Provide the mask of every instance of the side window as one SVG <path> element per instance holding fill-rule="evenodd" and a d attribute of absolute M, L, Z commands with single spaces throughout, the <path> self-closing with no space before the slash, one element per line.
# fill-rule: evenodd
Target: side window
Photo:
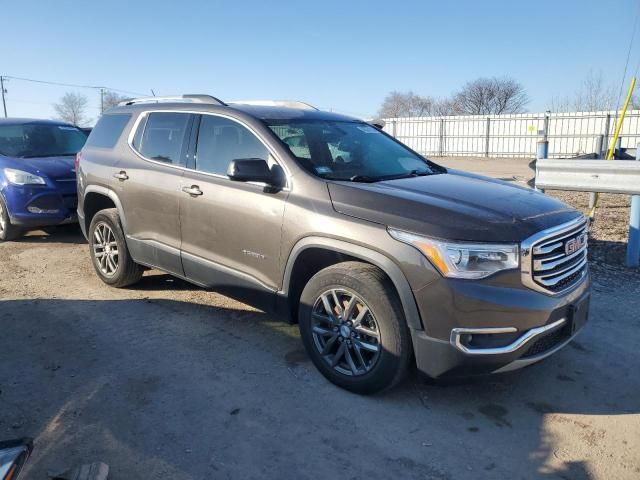
<path fill-rule="evenodd" d="M 130 118 L 130 114 L 110 114 L 106 115 L 103 115 L 92 130 L 87 141 L 87 145 L 89 146 L 101 148 L 110 148 L 114 147 L 122 133 Z"/>
<path fill-rule="evenodd" d="M 176 165 L 180 165 L 184 163 L 181 156 L 188 126 L 191 115 L 184 113 L 170 113 L 157 112 L 148 114 L 146 122 L 141 122 L 139 127 L 144 129 L 137 148 L 142 155 L 150 159 Z M 139 137 L 137 131 L 135 137 Z"/>
<path fill-rule="evenodd" d="M 144 116 L 138 124 L 132 143 L 133 147 L 137 150 L 140 151 L 141 144 L 142 138 L 148 117 L 147 114 L 141 114 Z"/>
<path fill-rule="evenodd" d="M 238 123 L 225 118 L 208 115 L 203 115 L 200 124 L 197 144 L 196 169 L 200 171 L 222 175 L 226 175 L 229 163 L 235 159 L 260 158 L 269 161 L 269 153 L 267 149 L 252 132 Z"/>

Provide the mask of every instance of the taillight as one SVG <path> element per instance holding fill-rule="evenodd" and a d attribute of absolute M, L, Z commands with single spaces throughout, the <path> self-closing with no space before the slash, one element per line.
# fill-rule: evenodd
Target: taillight
<path fill-rule="evenodd" d="M 76 155 L 74 165 L 76 173 L 78 172 L 81 158 L 81 151 L 79 151 Z"/>

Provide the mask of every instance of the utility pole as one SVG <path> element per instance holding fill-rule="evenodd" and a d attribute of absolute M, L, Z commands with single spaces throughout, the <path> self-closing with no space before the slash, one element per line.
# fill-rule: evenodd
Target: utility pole
<path fill-rule="evenodd" d="M 7 112 L 5 96 L 6 91 L 4 87 L 4 77 L 0 75 L 0 89 L 2 97 L 2 100 L 4 112 L 4 117 L 6 118 L 8 117 Z"/>
<path fill-rule="evenodd" d="M 101 106 L 101 114 L 105 113 L 104 112 L 104 88 L 100 88 Z"/>

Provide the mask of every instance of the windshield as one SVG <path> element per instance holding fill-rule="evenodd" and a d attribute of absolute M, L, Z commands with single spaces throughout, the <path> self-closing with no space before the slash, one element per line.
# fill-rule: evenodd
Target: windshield
<path fill-rule="evenodd" d="M 284 143 L 306 169 L 325 179 L 367 182 L 439 173 L 441 169 L 368 124 L 361 122 L 321 120 L 266 120 L 267 124 Z"/>
<path fill-rule="evenodd" d="M 0 125 L 0 154 L 13 157 L 25 158 L 75 155 L 83 146 L 87 139 L 87 135 L 75 127 L 65 125 L 47 124 L 33 124 Z"/>

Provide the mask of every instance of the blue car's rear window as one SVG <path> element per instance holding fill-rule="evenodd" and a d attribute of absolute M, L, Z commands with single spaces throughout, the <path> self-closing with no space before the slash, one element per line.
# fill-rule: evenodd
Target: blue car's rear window
<path fill-rule="evenodd" d="M 128 122 L 130 118 L 130 114 L 108 114 L 102 116 L 90 134 L 87 142 L 87 146 L 102 148 L 112 148 L 116 144 Z"/>

